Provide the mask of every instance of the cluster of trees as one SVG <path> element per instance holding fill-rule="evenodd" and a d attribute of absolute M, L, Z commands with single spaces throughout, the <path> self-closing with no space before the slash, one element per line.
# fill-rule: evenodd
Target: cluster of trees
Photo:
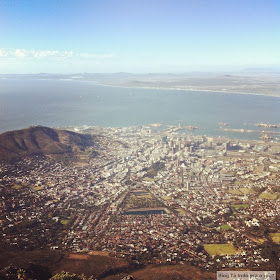
<path fill-rule="evenodd" d="M 128 205 L 130 205 L 130 208 L 150 208 L 163 207 L 164 205 L 162 203 L 152 196 L 148 194 L 148 195 L 141 197 L 137 197 L 136 195 L 132 194 L 130 194 L 126 199 L 125 203 Z"/>
<path fill-rule="evenodd" d="M 49 279 L 52 280 L 94 280 L 93 276 L 92 276 L 88 278 L 83 274 L 82 275 L 72 274 L 71 273 L 62 271 L 62 272 L 55 275 L 51 278 Z"/>
<path fill-rule="evenodd" d="M 45 280 L 94 280 L 93 276 L 87 278 L 84 274 L 80 275 L 74 274 L 76 273 L 71 273 L 63 271 L 52 276 L 51 275 L 48 271 L 38 269 L 38 268 L 34 271 L 30 269 L 24 269 L 20 268 L 14 271 L 10 271 L 4 275 L 0 275 L 0 279 L 7 280 L 38 280 L 36 279 Z"/>
<path fill-rule="evenodd" d="M 153 164 L 148 168 L 144 168 L 143 171 L 147 171 L 147 175 L 146 173 L 145 177 L 154 178 L 160 170 L 164 170 L 165 166 L 166 165 L 162 162 L 157 162 Z"/>
<path fill-rule="evenodd" d="M 279 261 L 280 255 L 280 245 L 274 243 L 269 240 L 269 241 L 263 243 L 261 247 L 262 247 L 262 253 L 261 253 L 263 257 L 269 259 L 271 264 L 274 264 L 272 265 L 278 268 L 276 269 L 280 269 L 280 265 Z"/>

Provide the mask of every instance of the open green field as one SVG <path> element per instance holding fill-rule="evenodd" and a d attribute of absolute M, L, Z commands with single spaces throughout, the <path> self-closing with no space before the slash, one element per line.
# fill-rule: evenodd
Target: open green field
<path fill-rule="evenodd" d="M 173 198 L 169 196 L 162 196 L 162 199 L 166 201 L 171 200 Z"/>
<path fill-rule="evenodd" d="M 233 255 L 237 253 L 237 251 L 232 244 L 228 243 L 226 244 L 206 244 L 205 243 L 204 248 L 210 256 L 221 255 Z"/>
<path fill-rule="evenodd" d="M 221 225 L 220 228 L 220 229 L 225 230 L 229 230 L 233 228 L 228 224 L 223 224 L 225 225 Z"/>
<path fill-rule="evenodd" d="M 235 204 L 231 205 L 231 206 L 237 209 L 244 208 L 244 209 L 249 207 L 249 205 L 247 204 Z"/>
<path fill-rule="evenodd" d="M 269 234 L 272 239 L 274 243 L 279 244 L 280 244 L 280 232 L 276 232 L 278 233 L 271 233 Z"/>
<path fill-rule="evenodd" d="M 237 189 L 229 190 L 229 193 L 239 195 L 241 195 L 255 193 L 252 189 L 246 188 L 241 188 Z"/>
<path fill-rule="evenodd" d="M 12 187 L 12 188 L 17 190 L 22 188 L 23 186 L 18 184 L 14 184 Z"/>
<path fill-rule="evenodd" d="M 34 186 L 31 188 L 35 191 L 43 190 L 45 188 L 41 186 Z"/>
<path fill-rule="evenodd" d="M 258 244 L 262 244 L 266 241 L 268 241 L 266 239 L 262 238 L 258 238 L 251 236 L 246 235 L 249 239 L 257 243 Z"/>
<path fill-rule="evenodd" d="M 239 191 L 244 194 L 248 194 L 253 193 L 255 192 L 251 189 L 247 188 L 240 188 Z"/>
<path fill-rule="evenodd" d="M 62 219 L 61 222 L 62 225 L 67 225 L 68 224 L 70 220 L 64 219 Z"/>
<path fill-rule="evenodd" d="M 182 208 L 176 208 L 175 211 L 180 215 L 185 215 L 186 213 L 184 209 Z"/>
<path fill-rule="evenodd" d="M 267 241 L 266 239 L 262 238 L 258 238 L 254 240 L 259 244 L 263 244 L 266 240 Z"/>
<path fill-rule="evenodd" d="M 235 189 L 227 191 L 231 194 L 239 195 L 243 194 L 237 189 Z"/>
<path fill-rule="evenodd" d="M 259 197 L 260 199 L 264 199 L 275 200 L 279 197 L 278 196 L 277 194 L 268 193 L 264 192 L 260 194 Z"/>

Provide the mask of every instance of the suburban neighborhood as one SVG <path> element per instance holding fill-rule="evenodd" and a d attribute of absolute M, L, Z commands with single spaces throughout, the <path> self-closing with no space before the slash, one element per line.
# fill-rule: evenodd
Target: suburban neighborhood
<path fill-rule="evenodd" d="M 160 123 L 137 127 L 111 128 L 92 127 L 82 131 L 94 135 L 95 144 L 82 153 L 77 149 L 75 157 L 66 161 L 58 161 L 46 156 L 37 156 L 25 158 L 13 164 L 0 163 L 0 220 L 2 241 L 24 250 L 42 249 L 65 250 L 89 254 L 101 253 L 143 264 L 154 263 L 190 263 L 209 270 L 227 268 L 253 268 L 279 265 L 280 253 L 280 144 L 266 139 L 258 141 L 218 138 L 192 135 L 191 130 L 187 133 L 181 133 L 180 127 L 171 126 L 165 129 L 160 129 Z"/>

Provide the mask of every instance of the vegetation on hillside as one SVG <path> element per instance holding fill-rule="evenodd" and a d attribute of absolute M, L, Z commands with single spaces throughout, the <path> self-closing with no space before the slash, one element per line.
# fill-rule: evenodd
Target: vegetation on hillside
<path fill-rule="evenodd" d="M 51 278 L 49 279 L 52 280 L 92 280 L 95 279 L 91 276 L 90 278 L 88 278 L 84 275 L 83 274 L 81 275 L 73 274 L 75 273 L 71 274 L 72 273 L 62 271 L 62 272 L 55 275 Z"/>
<path fill-rule="evenodd" d="M 44 155 L 69 155 L 73 154 L 74 150 L 84 151 L 86 147 L 92 146 L 94 144 L 93 137 L 90 135 L 81 134 L 64 130 L 59 130 L 41 126 L 38 126 L 25 129 L 0 134 L 0 161 L 10 161 L 17 160 L 25 156 Z"/>

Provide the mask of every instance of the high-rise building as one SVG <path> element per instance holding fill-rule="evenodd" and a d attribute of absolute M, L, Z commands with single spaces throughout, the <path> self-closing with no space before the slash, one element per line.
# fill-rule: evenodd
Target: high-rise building
<path fill-rule="evenodd" d="M 181 168 L 181 186 L 183 189 L 184 185 L 184 170 L 182 166 Z"/>
<path fill-rule="evenodd" d="M 186 190 L 189 191 L 190 184 L 188 179 L 186 182 Z"/>

